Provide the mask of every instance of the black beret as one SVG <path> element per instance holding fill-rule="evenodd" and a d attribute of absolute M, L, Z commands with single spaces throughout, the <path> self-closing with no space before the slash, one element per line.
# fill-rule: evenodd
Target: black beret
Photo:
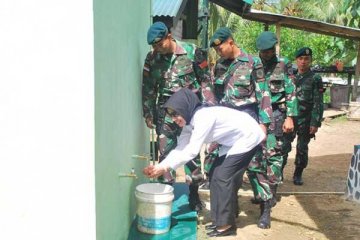
<path fill-rule="evenodd" d="M 312 56 L 312 49 L 308 47 L 304 47 L 302 48 L 301 48 L 298 50 L 297 51 L 295 54 L 295 58 L 297 58 L 301 56 Z"/>
<path fill-rule="evenodd" d="M 258 50 L 265 50 L 270 49 L 274 47 L 278 41 L 276 36 L 273 32 L 269 31 L 265 31 L 261 33 L 256 40 L 256 46 Z"/>
<path fill-rule="evenodd" d="M 218 29 L 217 29 L 212 37 L 211 36 L 210 43 L 210 47 L 215 47 L 219 45 L 229 38 L 232 37 L 232 34 L 230 29 L 226 27 L 222 27 Z"/>
<path fill-rule="evenodd" d="M 148 31 L 147 36 L 147 41 L 149 45 L 155 44 L 156 43 L 160 41 L 167 36 L 168 32 L 168 29 L 166 25 L 162 22 L 156 22 L 152 25 L 151 25 Z"/>

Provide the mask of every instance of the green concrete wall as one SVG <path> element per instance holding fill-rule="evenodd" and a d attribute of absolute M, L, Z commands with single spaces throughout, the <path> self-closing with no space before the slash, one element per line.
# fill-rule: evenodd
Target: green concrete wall
<path fill-rule="evenodd" d="M 95 157 L 96 191 L 96 208 L 97 240 L 112 240 L 127 239 L 129 229 L 134 217 L 136 204 L 134 194 L 135 186 L 147 181 L 141 174 L 142 168 L 148 163 L 131 157 L 135 154 L 139 155 L 149 153 L 148 132 L 142 117 L 141 102 L 141 78 L 143 62 L 149 47 L 146 43 L 146 33 L 151 21 L 150 14 L 151 10 L 150 1 L 146 0 L 94 0 L 95 82 Z M 129 173 L 133 167 L 139 179 L 118 177 L 118 173 Z"/>

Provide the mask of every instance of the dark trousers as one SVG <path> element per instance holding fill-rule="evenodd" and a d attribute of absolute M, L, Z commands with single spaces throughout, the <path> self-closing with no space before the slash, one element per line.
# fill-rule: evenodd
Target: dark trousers
<path fill-rule="evenodd" d="M 284 142 L 283 146 L 284 158 L 283 167 L 287 164 L 288 155 L 292 148 L 292 143 L 294 140 L 297 135 L 296 157 L 295 158 L 295 166 L 299 168 L 306 168 L 308 164 L 308 145 L 311 139 L 311 138 L 315 137 L 315 134 L 311 135 L 309 134 L 310 128 L 310 120 L 306 120 L 300 119 L 303 120 L 301 124 L 295 123 L 295 127 L 294 132 L 288 134 L 284 134 Z"/>
<path fill-rule="evenodd" d="M 213 224 L 217 226 L 231 225 L 235 225 L 235 216 L 236 212 L 235 203 L 234 199 L 237 198 L 237 182 L 238 180 L 237 173 L 243 169 L 248 167 L 249 163 L 258 149 L 259 147 L 257 146 L 250 151 L 245 153 L 226 156 L 228 157 L 223 156 L 216 160 L 213 165 L 210 171 L 210 194 L 211 216 Z"/>

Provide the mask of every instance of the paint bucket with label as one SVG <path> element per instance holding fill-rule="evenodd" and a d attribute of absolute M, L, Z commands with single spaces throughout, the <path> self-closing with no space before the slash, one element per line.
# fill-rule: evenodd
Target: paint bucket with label
<path fill-rule="evenodd" d="M 166 184 L 156 183 L 148 183 L 142 184 L 136 187 L 135 195 L 137 200 L 137 226 L 138 230 L 145 233 L 154 234 L 161 234 L 169 231 L 171 223 L 171 215 L 172 201 L 174 198 L 173 190 L 174 191 L 172 186 Z"/>

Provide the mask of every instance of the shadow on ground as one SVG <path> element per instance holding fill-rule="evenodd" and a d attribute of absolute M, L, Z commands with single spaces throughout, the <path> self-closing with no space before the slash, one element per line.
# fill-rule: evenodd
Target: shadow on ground
<path fill-rule="evenodd" d="M 257 228 L 256 224 L 260 213 L 259 206 L 251 203 L 252 192 L 249 183 L 245 180 L 239 198 L 241 213 L 237 220 L 237 225 L 238 229 L 236 237 L 225 237 L 220 239 L 227 240 L 240 240 L 244 239 L 249 240 L 265 240 L 269 239 L 284 240 L 290 239 L 295 240 L 315 240 L 320 239 L 339 240 L 360 239 L 360 205 L 351 201 L 347 201 L 343 193 L 346 191 L 346 185 L 348 170 L 351 159 L 351 154 L 346 153 L 311 157 L 308 168 L 304 172 L 304 185 L 300 186 L 295 186 L 292 182 L 292 176 L 294 169 L 294 159 L 289 159 L 288 165 L 285 170 L 285 179 L 283 183 L 279 188 L 280 195 L 278 205 L 272 210 L 272 224 L 271 229 L 264 230 Z M 211 221 L 209 211 L 206 210 L 202 212 L 198 226 L 198 239 L 209 239 L 206 235 L 204 226 Z M 202 193 L 201 196 L 205 201 L 209 201 L 209 193 Z"/>

